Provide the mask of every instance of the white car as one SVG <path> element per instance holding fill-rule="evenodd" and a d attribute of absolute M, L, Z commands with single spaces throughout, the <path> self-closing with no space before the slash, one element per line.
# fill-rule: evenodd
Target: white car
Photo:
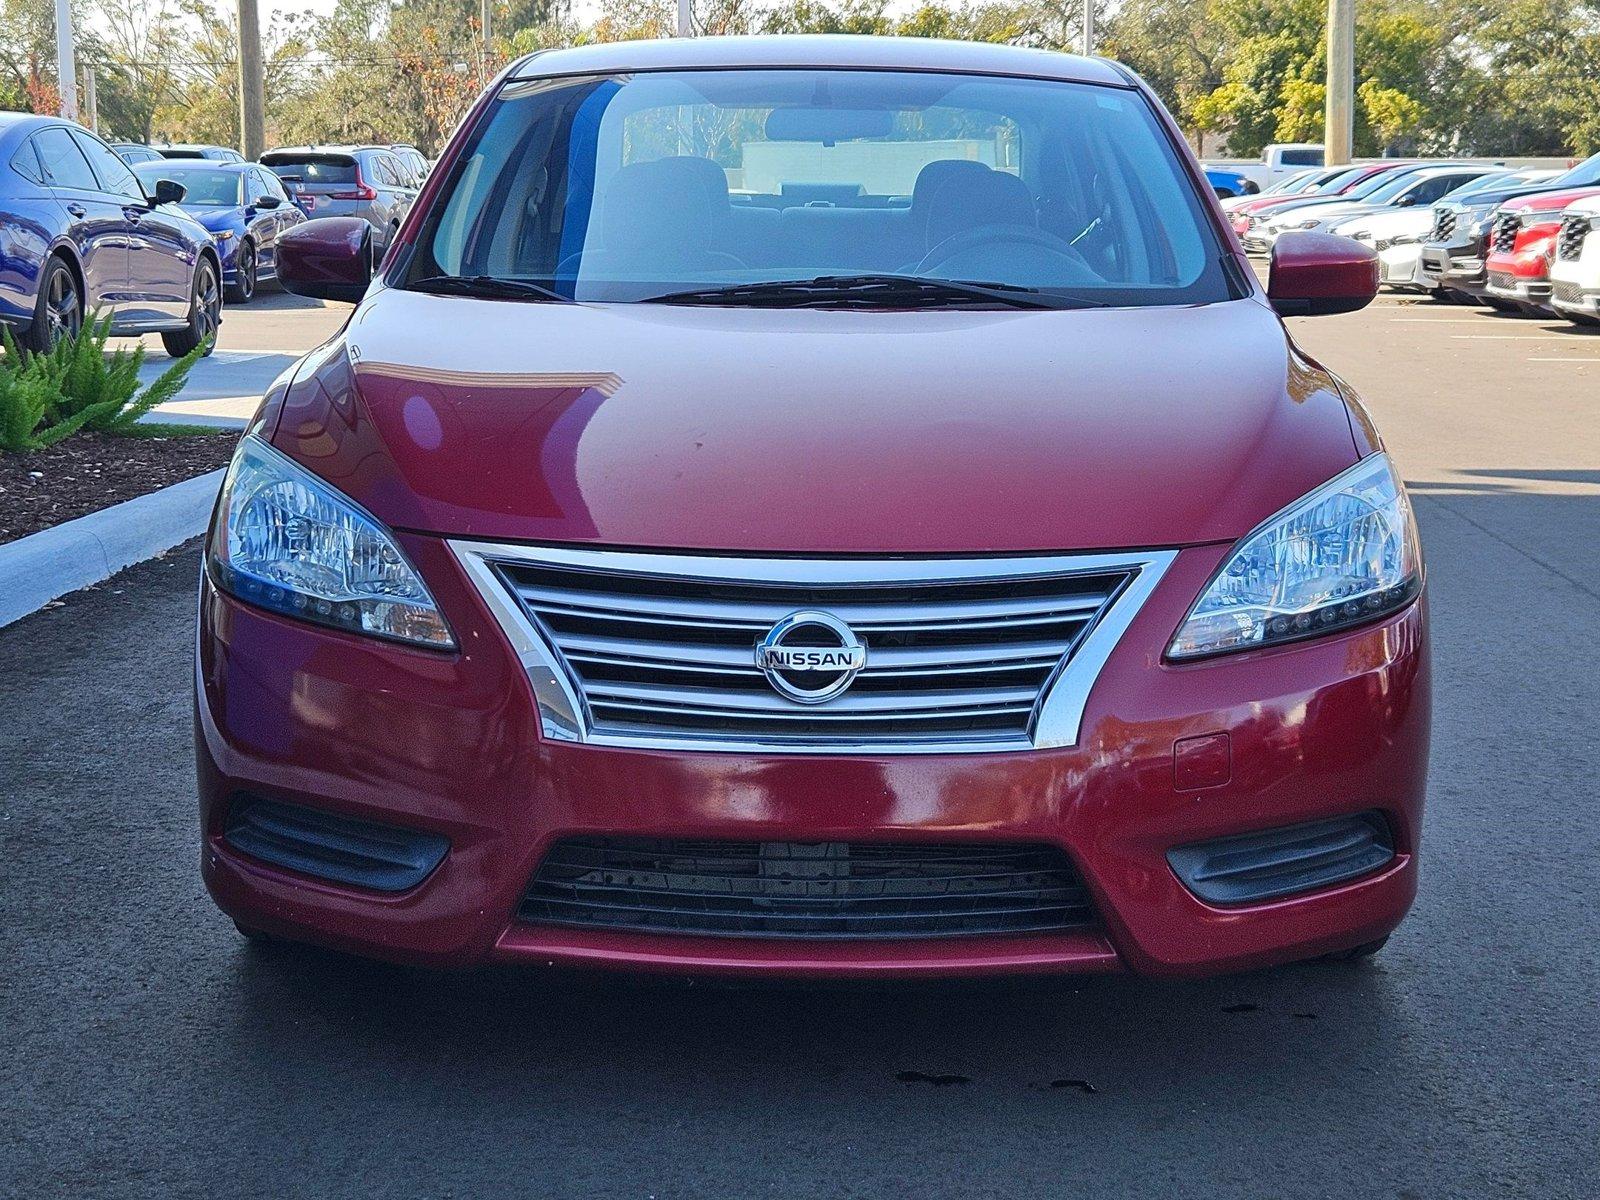
<path fill-rule="evenodd" d="M 1282 233 L 1290 231 L 1328 231 L 1334 226 L 1352 217 L 1379 211 L 1412 209 L 1429 213 L 1432 204 L 1451 192 L 1496 170 L 1491 166 L 1466 164 L 1442 164 L 1410 169 L 1401 169 L 1362 198 L 1290 209 L 1267 220 L 1259 230 L 1252 230 L 1253 237 L 1265 243 L 1268 249 Z"/>
<path fill-rule="evenodd" d="M 1402 208 L 1372 212 L 1345 218 L 1332 226 L 1328 232 L 1353 238 L 1373 248 L 1378 255 L 1380 283 L 1392 289 L 1406 291 L 1428 291 L 1428 287 L 1417 279 L 1422 245 L 1431 229 L 1433 218 L 1431 208 Z"/>
<path fill-rule="evenodd" d="M 1591 197 L 1574 203 L 1565 209 L 1550 272 L 1553 289 L 1550 303 L 1560 314 L 1577 323 L 1600 325 L 1600 197 Z"/>

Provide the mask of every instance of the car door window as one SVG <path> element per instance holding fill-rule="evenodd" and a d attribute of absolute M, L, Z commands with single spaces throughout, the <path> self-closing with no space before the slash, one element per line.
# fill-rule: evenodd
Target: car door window
<path fill-rule="evenodd" d="M 44 184 L 46 180 L 33 145 L 33 140 L 24 141 L 11 160 L 11 166 L 23 177 L 36 184 Z"/>
<path fill-rule="evenodd" d="M 84 156 L 65 127 L 48 127 L 34 136 L 34 143 L 48 180 L 52 186 L 92 192 L 100 191 L 100 185 Z"/>
<path fill-rule="evenodd" d="M 73 131 L 71 136 L 85 156 L 98 179 L 101 189 L 137 203 L 142 203 L 146 199 L 144 191 L 125 162 L 106 146 L 87 134 Z"/>
<path fill-rule="evenodd" d="M 275 174 L 269 170 L 262 170 L 258 172 L 262 183 L 263 194 L 278 198 L 282 202 L 288 203 L 289 197 L 281 182 Z"/>

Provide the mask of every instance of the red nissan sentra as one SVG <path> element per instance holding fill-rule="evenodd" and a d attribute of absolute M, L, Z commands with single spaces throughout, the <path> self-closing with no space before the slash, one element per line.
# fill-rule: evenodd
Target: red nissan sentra
<path fill-rule="evenodd" d="M 1377 949 L 1414 897 L 1431 711 L 1422 567 L 1413 515 L 1396 471 L 1350 388 L 1295 346 L 1280 317 L 1359 309 L 1377 287 L 1372 252 L 1344 239 L 1291 232 L 1276 243 L 1269 286 L 1257 285 L 1178 131 L 1142 82 L 1114 63 L 1004 47 L 903 39 L 781 37 L 604 45 L 539 54 L 511 64 L 462 123 L 374 279 L 365 224 L 315 219 L 284 236 L 279 272 L 295 292 L 357 303 L 345 328 L 273 385 L 229 469 L 206 546 L 197 663 L 197 740 L 204 880 L 243 932 L 418 963 L 563 962 L 668 970 L 867 976 L 1118 970 L 1184 976 Z"/>

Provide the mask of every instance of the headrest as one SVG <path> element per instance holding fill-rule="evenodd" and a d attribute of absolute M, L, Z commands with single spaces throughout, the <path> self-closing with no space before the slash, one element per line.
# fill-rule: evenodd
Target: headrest
<path fill-rule="evenodd" d="M 716 220 L 727 205 L 726 178 L 721 169 L 707 159 L 681 156 L 624 166 L 610 178 L 604 194 L 601 229 L 602 243 L 606 248 L 653 246 L 660 248 L 664 240 L 680 248 L 704 248 L 710 244 Z"/>
<path fill-rule="evenodd" d="M 926 244 L 930 249 L 956 234 L 983 226 L 1008 224 L 1034 227 L 1038 224 L 1036 204 L 1026 185 L 1016 175 L 985 169 L 981 174 L 966 172 L 951 176 L 933 191 L 928 202 Z"/>

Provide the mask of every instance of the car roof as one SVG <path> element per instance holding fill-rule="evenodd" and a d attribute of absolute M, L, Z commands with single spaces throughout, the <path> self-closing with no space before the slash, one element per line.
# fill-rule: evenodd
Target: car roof
<path fill-rule="evenodd" d="M 895 69 L 973 73 L 1066 80 L 1129 87 L 1133 78 L 1116 65 L 1104 60 L 990 43 L 971 43 L 935 39 L 845 35 L 765 35 L 628 41 L 535 52 L 508 67 L 507 78 L 518 79 L 655 70 L 727 68 L 776 68 Z"/>
<path fill-rule="evenodd" d="M 160 162 L 147 162 L 134 164 L 133 168 L 136 172 L 142 168 L 162 170 L 206 170 L 239 173 L 259 165 L 254 163 L 243 161 L 225 161 L 195 158 L 189 159 L 169 160 L 165 159 Z"/>
<path fill-rule="evenodd" d="M 289 154 L 352 154 L 363 151 L 391 151 L 394 147 L 376 144 L 319 144 L 278 147 L 265 152 L 261 158 Z"/>

